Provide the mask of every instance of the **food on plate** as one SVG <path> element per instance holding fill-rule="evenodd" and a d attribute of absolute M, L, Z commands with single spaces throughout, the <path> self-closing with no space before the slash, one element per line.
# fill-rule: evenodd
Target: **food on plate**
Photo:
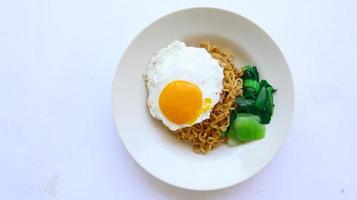
<path fill-rule="evenodd" d="M 204 155 L 224 142 L 232 146 L 264 138 L 265 134 L 265 125 L 270 122 L 274 107 L 272 94 L 276 91 L 265 79 L 260 81 L 258 72 L 256 67 L 247 65 L 242 68 L 238 68 L 234 65 L 232 56 L 229 52 L 214 45 L 209 42 L 203 42 L 197 47 L 191 47 L 180 41 L 174 41 L 166 47 L 156 52 L 146 69 L 144 76 L 148 94 L 147 103 L 151 115 L 162 122 L 179 140 L 191 144 L 194 152 Z"/>
<path fill-rule="evenodd" d="M 258 116 L 250 114 L 244 113 L 239 113 L 234 120 L 233 120 L 229 130 L 228 129 L 227 134 L 228 140 L 233 140 L 236 142 L 248 142 L 259 139 L 264 138 L 265 134 L 265 127 L 264 125 L 260 123 L 260 119 Z"/>
<path fill-rule="evenodd" d="M 247 65 L 247 66 L 243 67 L 243 71 L 244 75 L 243 74 L 244 85 L 243 90 L 244 88 L 244 96 L 237 99 L 238 105 L 238 112 L 246 112 L 255 114 L 259 116 L 262 124 L 269 124 L 273 111 L 274 106 L 273 101 L 273 94 L 276 90 L 265 80 L 259 81 L 259 75 L 255 66 L 251 66 Z"/>
<path fill-rule="evenodd" d="M 157 52 L 148 66 L 145 76 L 148 93 L 148 104 L 151 115 L 156 118 L 162 121 L 164 125 L 173 131 L 199 123 L 206 119 L 208 119 L 213 108 L 220 100 L 220 94 L 223 88 L 222 81 L 224 76 L 223 71 L 219 64 L 218 60 L 214 59 L 204 48 L 188 47 L 183 42 L 175 41 L 166 47 Z"/>
<path fill-rule="evenodd" d="M 242 142 L 247 142 L 264 138 L 265 134 L 265 124 L 269 124 L 272 116 L 274 107 L 273 100 L 273 94 L 276 90 L 265 80 L 260 81 L 258 72 L 255 66 L 250 66 L 248 65 L 243 67 L 243 96 L 236 98 L 237 108 L 231 113 L 230 120 L 230 125 L 227 129 L 221 136 L 228 138 L 228 143 L 232 146 L 238 145 Z"/>

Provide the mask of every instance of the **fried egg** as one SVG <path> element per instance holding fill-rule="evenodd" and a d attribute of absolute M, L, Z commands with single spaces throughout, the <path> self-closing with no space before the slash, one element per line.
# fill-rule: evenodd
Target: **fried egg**
<path fill-rule="evenodd" d="M 204 120 L 209 118 L 212 109 L 220 100 L 220 94 L 222 90 L 223 70 L 220 66 L 218 61 L 209 54 L 206 49 L 186 46 L 185 42 L 173 41 L 171 44 L 155 53 L 150 63 L 146 68 L 145 76 L 148 95 L 147 101 L 150 112 L 153 117 L 162 121 L 164 125 L 173 131 L 186 127 L 189 127 Z"/>

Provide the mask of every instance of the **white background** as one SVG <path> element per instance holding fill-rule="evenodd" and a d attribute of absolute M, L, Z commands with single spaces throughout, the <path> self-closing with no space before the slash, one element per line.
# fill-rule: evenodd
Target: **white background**
<path fill-rule="evenodd" d="M 0 200 L 23 199 L 29 200 L 56 199 L 213 199 L 357 199 L 357 80 L 357 2 L 352 0 L 289 1 L 223 0 L 185 0 L 175 1 L 153 0 L 145 1 L 131 0 L 127 1 L 117 0 L 21 0 L 0 2 Z M 211 6 L 225 8 L 239 13 L 254 21 L 271 35 L 283 52 L 291 68 L 295 84 L 296 100 L 294 120 L 288 139 L 275 159 L 258 175 L 241 184 L 224 190 L 207 192 L 195 192 L 176 188 L 159 181 L 140 168 L 125 150 L 116 132 L 111 113 L 111 83 L 120 56 L 137 33 L 155 19 L 175 10 L 194 6 Z"/>

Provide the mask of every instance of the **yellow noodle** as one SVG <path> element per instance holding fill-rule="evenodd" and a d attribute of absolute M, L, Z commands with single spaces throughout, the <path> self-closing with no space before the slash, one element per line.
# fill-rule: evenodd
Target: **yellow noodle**
<path fill-rule="evenodd" d="M 242 96 L 243 93 L 242 88 L 243 82 L 241 78 L 240 78 L 243 74 L 241 70 L 235 67 L 235 66 L 232 62 L 232 56 L 229 52 L 214 45 L 208 42 L 202 42 L 199 47 L 205 48 L 215 59 L 219 60 L 220 65 L 223 69 L 224 73 L 223 86 L 223 91 L 221 92 L 220 101 L 214 107 L 210 115 L 210 118 L 203 121 L 192 126 L 174 131 L 173 133 L 180 141 L 189 142 L 192 146 L 194 152 L 201 154 L 205 154 L 225 142 L 226 138 L 221 138 L 221 133 L 225 131 L 229 124 L 230 112 L 236 108 L 236 104 L 235 100 L 237 96 Z"/>

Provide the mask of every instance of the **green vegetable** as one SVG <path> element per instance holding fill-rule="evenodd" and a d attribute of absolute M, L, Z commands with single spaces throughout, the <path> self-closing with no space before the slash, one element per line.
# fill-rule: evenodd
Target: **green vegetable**
<path fill-rule="evenodd" d="M 260 90 L 259 94 L 256 99 L 255 105 L 257 109 L 257 110 L 264 111 L 265 107 L 265 103 L 267 96 L 267 89 L 264 87 Z"/>
<path fill-rule="evenodd" d="M 260 122 L 260 118 L 258 116 L 248 113 L 238 113 L 237 116 L 237 118 L 249 118 L 253 119 L 258 122 Z"/>
<path fill-rule="evenodd" d="M 254 99 L 254 98 L 256 95 L 258 91 L 260 86 L 258 81 L 256 80 L 250 79 L 246 79 L 248 80 L 245 80 L 243 85 L 244 95 L 246 98 L 250 98 Z"/>
<path fill-rule="evenodd" d="M 261 85 L 261 89 L 258 96 L 257 96 L 255 104 L 256 109 L 254 113 L 260 116 L 262 125 L 263 124 L 267 124 L 270 122 L 274 107 L 272 92 L 273 94 L 273 89 L 266 81 L 265 85 L 264 82 L 262 87 Z"/>
<path fill-rule="evenodd" d="M 274 107 L 273 100 L 273 93 L 277 91 L 270 85 L 268 81 L 259 79 L 259 74 L 257 70 L 256 66 L 250 66 L 248 65 L 243 67 L 243 96 L 236 99 L 237 105 L 237 109 L 232 112 L 230 118 L 230 123 L 226 131 L 222 133 L 221 137 L 228 137 L 228 141 L 229 145 L 233 146 L 237 145 L 242 142 L 247 142 L 258 139 L 263 138 L 265 134 L 265 128 L 264 124 L 269 124 L 272 116 Z"/>
<path fill-rule="evenodd" d="M 266 101 L 267 110 L 269 110 L 269 114 L 273 114 L 273 110 L 274 106 L 273 101 L 273 94 L 272 96 L 273 92 L 273 89 L 271 88 L 267 88 L 267 103 Z"/>
<path fill-rule="evenodd" d="M 243 67 L 243 76 L 242 78 L 245 82 L 245 80 L 250 79 L 254 80 L 259 81 L 259 74 L 256 68 L 256 66 L 251 66 L 247 65 Z"/>
<path fill-rule="evenodd" d="M 244 81 L 244 87 L 249 88 L 251 88 L 255 90 L 258 90 L 260 86 L 258 81 L 256 80 L 250 79 L 248 79 Z"/>
<path fill-rule="evenodd" d="M 261 80 L 259 87 L 259 91 L 262 87 L 271 88 L 273 93 L 277 90 L 273 88 L 268 82 L 269 81 L 263 80 Z"/>
<path fill-rule="evenodd" d="M 232 111 L 230 118 L 230 120 L 231 122 L 235 120 L 236 119 L 238 114 L 237 110 L 233 110 L 235 111 Z"/>
<path fill-rule="evenodd" d="M 259 83 L 259 74 L 255 66 L 250 66 L 248 65 L 243 67 L 243 74 L 244 72 L 243 79 L 244 82 L 243 87 L 243 97 L 238 97 L 236 101 L 238 105 L 237 112 L 241 113 L 245 112 L 254 114 L 260 117 L 261 121 L 260 123 L 265 124 L 269 124 L 272 116 L 274 107 L 273 100 L 273 94 L 276 90 L 265 80 L 261 80 Z"/>
<path fill-rule="evenodd" d="M 243 113 L 241 112 L 254 113 L 255 111 L 255 100 L 250 99 L 243 97 L 238 97 L 236 100 L 236 101 L 238 105 L 237 112 Z"/>
<path fill-rule="evenodd" d="M 234 140 L 237 142 L 247 142 L 264 138 L 265 134 L 265 126 L 259 123 L 260 119 L 257 116 L 245 113 L 243 114 L 238 114 L 236 119 L 234 121 L 232 126 L 227 135 L 230 140 Z M 230 141 L 231 145 L 234 142 Z"/>

